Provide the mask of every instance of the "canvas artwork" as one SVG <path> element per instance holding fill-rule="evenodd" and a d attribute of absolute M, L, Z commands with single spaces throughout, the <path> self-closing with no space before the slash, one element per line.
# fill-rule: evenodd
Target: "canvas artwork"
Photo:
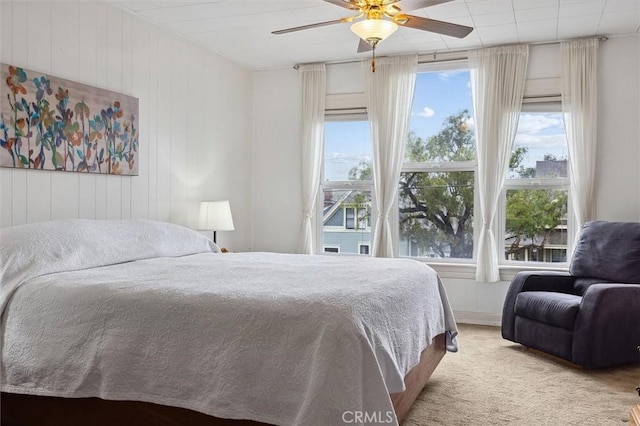
<path fill-rule="evenodd" d="M 68 171 L 105 174 L 138 175 L 138 99 L 128 96 L 59 78 L 15 66 L 0 64 L 1 83 L 0 90 L 0 167 Z"/>

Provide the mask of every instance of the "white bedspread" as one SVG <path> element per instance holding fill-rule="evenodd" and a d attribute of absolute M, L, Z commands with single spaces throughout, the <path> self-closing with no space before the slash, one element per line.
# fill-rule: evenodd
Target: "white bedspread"
<path fill-rule="evenodd" d="M 2 391 L 39 395 L 145 401 L 191 409 L 220 417 L 249 419 L 281 425 L 319 425 L 342 424 L 343 411 L 393 412 L 389 393 L 403 391 L 403 377 L 419 360 L 420 354 L 433 337 L 448 330 L 453 337 L 458 332 L 444 291 L 435 272 L 424 264 L 409 260 L 252 253 L 223 254 L 207 252 L 179 257 L 157 257 L 87 269 L 48 273 L 29 277 L 14 288 L 3 315 Z"/>

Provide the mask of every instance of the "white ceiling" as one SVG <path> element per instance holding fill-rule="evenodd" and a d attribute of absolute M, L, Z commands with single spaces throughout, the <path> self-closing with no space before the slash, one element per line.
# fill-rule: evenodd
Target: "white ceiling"
<path fill-rule="evenodd" d="M 370 57 L 370 53 L 357 54 L 358 37 L 350 31 L 349 24 L 339 24 L 280 35 L 270 34 L 275 30 L 336 19 L 351 15 L 350 11 L 322 0 L 167 0 L 154 1 L 130 0 L 113 2 L 147 20 L 193 41 L 234 62 L 254 70 L 260 70 L 290 66 L 299 63 L 339 61 Z M 454 0 L 448 3 L 411 11 L 415 15 L 475 27 L 464 40 L 408 28 L 401 28 L 388 39 L 380 43 L 377 50 L 378 55 L 410 53 L 421 54 L 491 46 L 499 44 L 549 42 L 579 37 L 598 35 L 613 36 L 640 32 L 640 0 Z"/>

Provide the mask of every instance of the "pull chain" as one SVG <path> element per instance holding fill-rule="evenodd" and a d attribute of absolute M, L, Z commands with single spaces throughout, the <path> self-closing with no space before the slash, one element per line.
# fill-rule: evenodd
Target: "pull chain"
<path fill-rule="evenodd" d="M 372 73 L 375 73 L 376 71 L 375 60 L 375 56 L 376 44 L 373 45 L 373 55 L 371 65 L 372 69 Z"/>

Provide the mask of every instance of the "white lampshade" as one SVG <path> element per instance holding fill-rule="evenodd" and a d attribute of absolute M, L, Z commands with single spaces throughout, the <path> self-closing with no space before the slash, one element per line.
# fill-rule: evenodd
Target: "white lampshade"
<path fill-rule="evenodd" d="M 394 22 L 381 19 L 367 19 L 354 23 L 350 29 L 362 39 L 370 43 L 370 40 L 381 41 L 385 39 L 396 31 L 398 27 Z"/>
<path fill-rule="evenodd" d="M 226 231 L 234 230 L 234 227 L 229 200 L 223 201 L 204 201 L 200 203 L 200 207 L 198 227 L 201 230 Z"/>

